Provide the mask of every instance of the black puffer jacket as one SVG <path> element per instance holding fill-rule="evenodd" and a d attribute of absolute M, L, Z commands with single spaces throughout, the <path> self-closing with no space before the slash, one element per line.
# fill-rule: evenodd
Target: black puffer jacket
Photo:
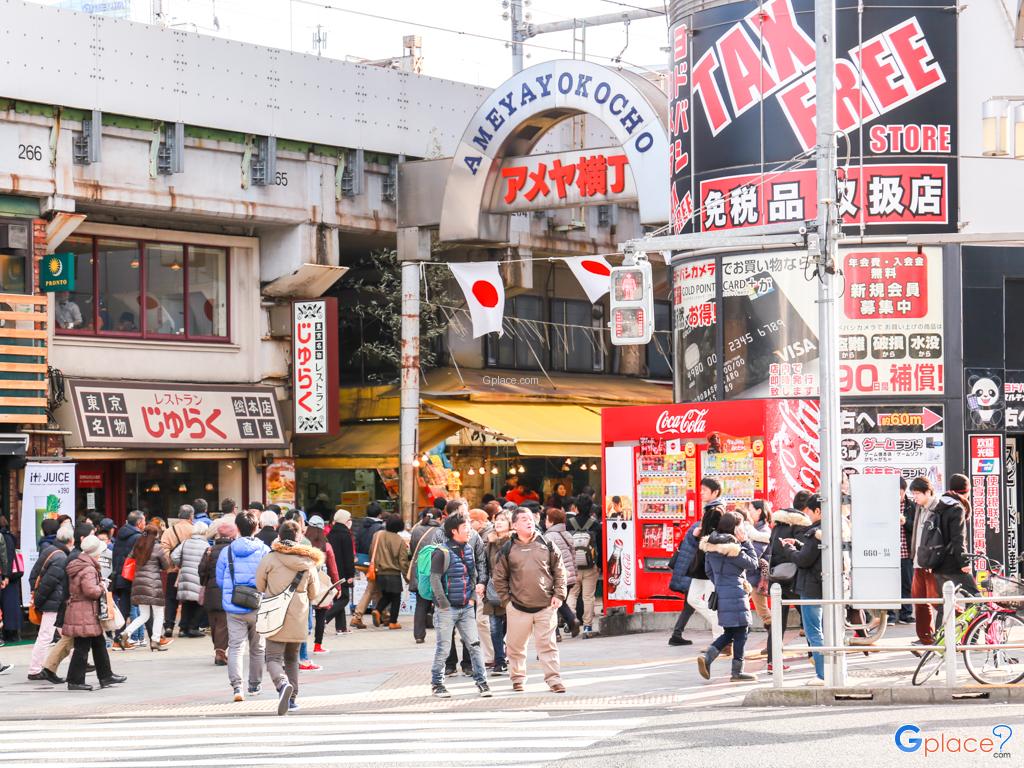
<path fill-rule="evenodd" d="M 33 594 L 33 604 L 40 613 L 58 612 L 64 599 L 65 569 L 69 550 L 63 545 L 56 544 L 46 546 L 40 553 L 39 557 L 30 574 L 30 584 L 35 585 L 38 577 L 38 585 Z"/>
<path fill-rule="evenodd" d="M 355 556 L 351 531 L 346 524 L 336 523 L 332 526 L 327 538 L 328 544 L 332 547 L 339 576 L 343 579 L 352 579 L 355 575 Z"/>
<path fill-rule="evenodd" d="M 357 553 L 368 555 L 372 554 L 370 551 L 374 535 L 384 527 L 384 523 L 379 517 L 366 517 L 358 519 L 354 522 L 352 531 L 355 539 Z"/>
<path fill-rule="evenodd" d="M 934 510 L 946 547 L 943 559 L 933 570 L 934 573 L 951 575 L 961 572 L 970 562 L 965 552 L 967 538 L 966 527 L 966 500 L 951 491 L 947 491 L 940 498 Z"/>
<path fill-rule="evenodd" d="M 121 574 L 125 560 L 130 556 L 137 539 L 141 534 L 141 530 L 133 526 L 123 525 L 118 530 L 115 537 L 113 548 L 111 566 L 111 590 L 131 590 L 132 582 L 124 579 Z"/>
<path fill-rule="evenodd" d="M 821 529 L 819 521 L 802 530 L 796 537 L 800 545 L 792 557 L 798 568 L 795 583 L 796 592 L 803 599 L 819 599 L 823 597 L 822 582 L 821 539 Z"/>

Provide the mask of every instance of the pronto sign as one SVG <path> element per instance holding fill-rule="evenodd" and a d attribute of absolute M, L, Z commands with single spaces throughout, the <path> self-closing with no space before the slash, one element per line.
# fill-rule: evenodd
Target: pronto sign
<path fill-rule="evenodd" d="M 499 174 L 504 157 L 528 155 L 545 133 L 562 120 L 583 114 L 599 119 L 618 141 L 634 183 L 642 224 L 656 224 L 668 221 L 668 200 L 664 192 L 669 182 L 667 119 L 667 97 L 658 87 L 634 73 L 606 68 L 587 61 L 555 60 L 523 70 L 497 88 L 472 117 L 455 154 L 447 180 L 440 224 L 440 236 L 443 241 L 469 241 L 486 239 L 487 228 L 480 224 L 492 200 L 503 200 L 507 181 Z"/>

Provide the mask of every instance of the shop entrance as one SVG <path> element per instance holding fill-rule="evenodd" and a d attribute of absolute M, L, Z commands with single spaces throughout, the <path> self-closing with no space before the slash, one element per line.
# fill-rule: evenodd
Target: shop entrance
<path fill-rule="evenodd" d="M 126 518 L 124 476 L 124 461 L 81 461 L 76 464 L 76 502 L 75 509 L 80 517 L 94 513 L 111 518 L 118 525 L 123 524 Z"/>

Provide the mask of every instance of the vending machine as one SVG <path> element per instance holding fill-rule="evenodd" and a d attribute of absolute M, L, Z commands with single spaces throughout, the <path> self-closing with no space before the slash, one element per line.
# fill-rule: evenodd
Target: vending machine
<path fill-rule="evenodd" d="M 614 408 L 605 408 L 602 413 L 602 448 L 605 468 L 602 493 L 605 539 L 604 571 L 606 607 L 624 606 L 628 611 L 679 611 L 683 597 L 668 590 L 670 559 L 690 526 L 702 517 L 699 485 L 703 477 L 714 477 L 722 486 L 721 499 L 729 510 L 758 499 L 770 501 L 773 507 L 788 506 L 797 490 L 817 490 L 819 478 L 818 439 L 818 404 L 816 400 L 769 399 Z"/>

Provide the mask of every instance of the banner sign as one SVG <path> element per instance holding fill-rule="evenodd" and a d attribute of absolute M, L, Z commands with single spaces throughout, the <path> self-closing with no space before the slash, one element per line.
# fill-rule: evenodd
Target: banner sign
<path fill-rule="evenodd" d="M 41 524 L 44 519 L 55 519 L 61 515 L 68 515 L 73 522 L 76 518 L 75 502 L 76 484 L 75 480 L 76 464 L 70 463 L 30 462 L 25 466 L 22 493 L 22 503 L 20 529 L 20 548 L 25 564 L 25 576 L 21 579 L 23 604 L 27 604 L 32 585 L 27 576 L 38 558 L 37 543 L 42 536 Z"/>
<path fill-rule="evenodd" d="M 971 487 L 970 492 L 971 511 L 968 521 L 969 540 L 965 542 L 965 548 L 976 553 L 989 556 L 1003 564 L 1008 563 L 1009 557 L 1006 549 L 1008 525 L 1001 508 L 1004 448 L 1002 434 L 968 434 L 968 457 Z M 975 567 L 988 569 L 982 560 Z"/>
<path fill-rule="evenodd" d="M 840 411 L 842 435 L 840 457 L 844 474 L 899 474 L 909 482 L 919 476 L 927 477 L 937 489 L 945 488 L 944 406 L 938 404 L 918 405 L 887 405 L 850 407 L 847 403 Z"/>
<path fill-rule="evenodd" d="M 816 218 L 816 177 L 810 152 L 816 143 L 814 0 L 746 0 L 673 16 L 670 105 L 672 229 L 682 232 L 695 209 L 702 212 L 691 225 L 710 230 Z M 944 2 L 925 0 L 911 7 L 887 1 L 866 6 L 844 1 L 836 8 L 835 110 L 840 139 L 839 201 L 845 223 L 864 227 L 869 233 L 956 232 L 957 188 L 957 17 Z"/>
<path fill-rule="evenodd" d="M 725 397 L 815 397 L 818 393 L 818 319 L 816 299 L 817 285 L 805 272 L 806 254 L 802 251 L 732 255 L 675 266 L 673 298 L 682 362 L 682 401 L 704 401 L 716 398 L 717 322 L 724 322 L 722 375 Z M 940 249 L 873 248 L 841 251 L 845 284 L 839 327 L 839 384 L 842 395 L 940 395 L 944 392 L 942 270 Z M 720 266 L 722 298 L 716 296 L 716 271 Z"/>
<path fill-rule="evenodd" d="M 265 495 L 267 503 L 271 503 L 292 508 L 296 507 L 296 471 L 294 458 L 286 457 L 276 457 L 266 468 L 264 473 Z"/>
<path fill-rule="evenodd" d="M 323 298 L 315 300 L 293 302 L 293 376 L 294 430 L 296 434 L 311 435 L 334 435 L 339 430 L 338 409 L 338 341 L 337 298 Z"/>
<path fill-rule="evenodd" d="M 1006 431 L 1024 431 L 1024 371 L 1018 370 L 1006 370 L 1004 377 L 1004 414 Z"/>
<path fill-rule="evenodd" d="M 1007 576 L 1019 580 L 1021 557 L 1018 547 L 1020 522 L 1019 513 L 1019 506 L 1017 497 L 1018 487 L 1017 461 L 1018 457 L 1018 437 L 1007 437 L 1004 453 L 1005 467 L 1005 496 L 1007 508 L 1006 525 L 1006 545 L 1007 559 L 1005 564 Z"/>
<path fill-rule="evenodd" d="M 250 449 L 284 447 L 285 441 L 273 387 L 119 382 L 75 379 L 69 381 L 72 402 L 83 447 L 161 448 L 235 448 Z"/>
<path fill-rule="evenodd" d="M 497 213 L 550 209 L 563 207 L 633 201 L 637 199 L 636 187 L 626 153 L 620 148 L 597 149 L 507 158 L 503 160 L 499 170 L 500 183 L 496 184 L 490 210 Z"/>

